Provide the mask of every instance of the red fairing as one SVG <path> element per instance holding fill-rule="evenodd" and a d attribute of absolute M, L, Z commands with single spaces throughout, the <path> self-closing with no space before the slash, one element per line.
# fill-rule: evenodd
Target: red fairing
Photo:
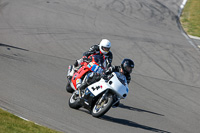
<path fill-rule="evenodd" d="M 87 58 L 90 59 L 92 56 L 92 61 L 90 62 L 82 62 L 81 65 L 82 67 L 76 72 L 74 74 L 71 80 L 71 81 L 73 84 L 75 88 L 76 89 L 77 89 L 76 85 L 76 81 L 77 79 L 81 79 L 84 78 L 85 74 L 89 72 L 92 72 L 93 71 L 93 67 L 91 66 L 99 66 L 99 65 L 95 60 L 96 55 L 95 57 L 95 55 L 91 55 Z M 103 60 L 105 60 L 105 58 L 103 55 Z M 102 69 L 105 69 L 103 68 L 105 67 L 101 66 Z M 84 56 L 83 58 L 85 58 Z"/>

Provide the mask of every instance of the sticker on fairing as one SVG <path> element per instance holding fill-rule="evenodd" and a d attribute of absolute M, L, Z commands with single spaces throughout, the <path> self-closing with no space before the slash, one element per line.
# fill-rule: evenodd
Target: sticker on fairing
<path fill-rule="evenodd" d="M 91 69 L 93 72 L 97 72 L 99 68 L 99 66 L 94 64 Z"/>
<path fill-rule="evenodd" d="M 102 73 L 103 71 L 103 69 L 97 65 L 93 65 L 91 69 L 93 72 Z"/>
<path fill-rule="evenodd" d="M 102 73 L 103 71 L 103 69 L 99 67 L 98 71 L 96 72 L 98 73 Z"/>
<path fill-rule="evenodd" d="M 91 68 L 91 65 L 90 64 L 86 65 L 89 67 L 87 68 Z"/>
<path fill-rule="evenodd" d="M 76 81 L 77 85 L 79 83 L 81 83 L 81 81 L 82 80 L 78 79 Z"/>
<path fill-rule="evenodd" d="M 94 65 L 91 61 L 87 66 L 90 68 Z"/>

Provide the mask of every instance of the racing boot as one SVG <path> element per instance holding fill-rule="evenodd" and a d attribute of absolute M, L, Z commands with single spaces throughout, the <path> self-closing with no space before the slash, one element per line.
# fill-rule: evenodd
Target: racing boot
<path fill-rule="evenodd" d="M 70 70 L 68 74 L 69 78 L 71 76 L 72 78 L 76 70 L 74 66 L 75 65 L 71 65 L 71 72 Z"/>
<path fill-rule="evenodd" d="M 69 76 L 73 77 L 74 73 L 78 70 L 79 66 L 77 59 L 75 63 L 73 64 L 75 65 L 70 65 L 68 69 L 68 77 L 71 77 Z"/>
<path fill-rule="evenodd" d="M 70 73 L 68 75 L 72 77 L 77 70 L 78 72 L 79 67 L 81 63 L 82 61 L 83 63 L 83 59 L 82 58 L 80 59 L 75 61 L 74 65 L 73 66 L 71 65 L 72 68 Z"/>
<path fill-rule="evenodd" d="M 71 65 L 68 66 L 68 71 L 67 76 L 69 79 L 70 75 L 72 78 L 71 73 L 73 66 Z"/>

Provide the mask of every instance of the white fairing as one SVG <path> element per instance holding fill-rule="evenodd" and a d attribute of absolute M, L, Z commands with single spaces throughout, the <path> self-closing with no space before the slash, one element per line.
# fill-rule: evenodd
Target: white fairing
<path fill-rule="evenodd" d="M 127 83 L 126 77 L 120 73 L 116 72 L 113 72 L 112 75 L 113 75 L 111 79 L 107 82 L 106 83 L 104 79 L 102 79 L 99 81 L 89 86 L 88 85 L 88 89 L 93 93 L 94 96 L 100 95 L 99 94 L 107 89 L 111 89 L 112 90 L 117 94 L 119 98 L 125 98 L 127 96 L 129 89 Z M 123 79 L 121 81 L 123 81 L 124 84 L 122 84 L 119 79 Z"/>

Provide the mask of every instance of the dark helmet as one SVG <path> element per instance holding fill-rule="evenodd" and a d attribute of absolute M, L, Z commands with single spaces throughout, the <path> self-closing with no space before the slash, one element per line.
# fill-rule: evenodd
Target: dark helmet
<path fill-rule="evenodd" d="M 121 64 L 121 67 L 125 75 L 126 74 L 130 74 L 131 73 L 133 68 L 134 68 L 134 62 L 130 59 L 124 59 Z"/>

